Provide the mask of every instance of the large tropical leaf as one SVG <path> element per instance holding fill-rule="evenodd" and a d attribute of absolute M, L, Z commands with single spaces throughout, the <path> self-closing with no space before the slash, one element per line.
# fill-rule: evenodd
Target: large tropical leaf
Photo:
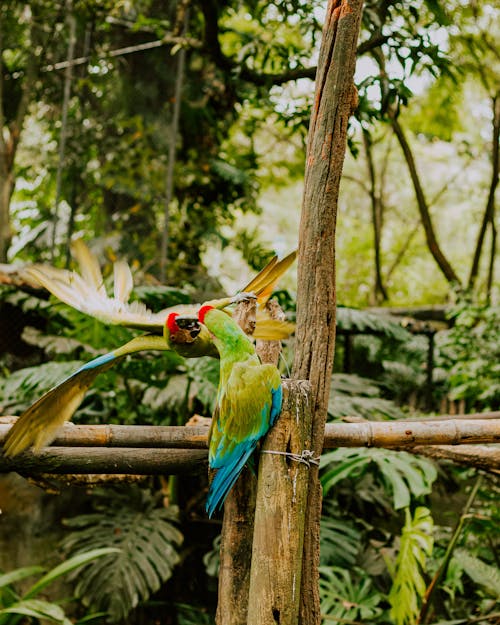
<path fill-rule="evenodd" d="M 63 609 L 58 605 L 43 600 L 35 599 L 30 599 L 17 602 L 4 609 L 0 610 L 0 615 L 14 614 L 24 616 L 31 617 L 35 619 L 42 619 L 47 621 L 64 625 L 72 625 L 72 621 L 67 618 Z"/>
<path fill-rule="evenodd" d="M 356 479 L 371 469 L 375 469 L 377 479 L 392 496 L 395 510 L 406 507 L 410 504 L 411 496 L 418 497 L 431 492 L 432 486 L 437 477 L 437 472 L 435 466 L 430 460 L 407 453 L 384 449 L 368 448 L 339 448 L 323 455 L 321 459 L 321 465 L 325 470 L 322 474 L 321 480 L 325 494 L 339 482 L 347 478 Z"/>
<path fill-rule="evenodd" d="M 336 318 L 338 330 L 349 331 L 355 330 L 360 333 L 364 332 L 382 335 L 400 341 L 407 341 L 411 336 L 409 332 L 402 327 L 398 319 L 387 314 L 382 314 L 346 307 L 338 306 Z"/>
<path fill-rule="evenodd" d="M 329 565 L 351 567 L 354 565 L 361 546 L 361 532 L 354 525 L 352 521 L 345 519 L 333 518 L 329 515 L 327 510 L 324 510 L 321 520 L 320 531 L 320 560 L 322 565 Z"/>
<path fill-rule="evenodd" d="M 463 549 L 456 549 L 454 557 L 465 572 L 473 581 L 484 589 L 489 594 L 500 600 L 500 572 L 498 567 L 485 563 L 484 561 Z"/>
<path fill-rule="evenodd" d="M 9 411 L 14 414 L 23 410 L 28 407 L 32 402 L 40 396 L 76 370 L 83 364 L 81 361 L 72 361 L 68 362 L 51 362 L 18 370 L 13 373 L 8 377 L 0 381 L 0 402 L 3 406 L 4 411 Z"/>
<path fill-rule="evenodd" d="M 408 507 L 405 511 L 405 523 L 402 532 L 399 552 L 394 566 L 388 563 L 392 570 L 393 582 L 388 598 L 391 605 L 391 614 L 397 625 L 413 625 L 417 620 L 420 610 L 420 603 L 426 589 L 426 585 L 423 575 L 426 559 L 431 555 L 433 547 L 433 521 L 429 509 L 422 507 L 417 507 L 413 519 Z"/>
<path fill-rule="evenodd" d="M 25 567 L 16 569 L 0 576 L 0 625 L 15 625 L 23 620 L 23 616 L 31 617 L 37 620 L 41 619 L 66 625 L 71 625 L 71 621 L 66 616 L 64 610 L 56 603 L 34 598 L 44 589 L 58 579 L 66 575 L 80 566 L 119 550 L 108 547 L 84 552 L 63 562 L 47 572 L 21 596 L 15 591 L 13 584 L 32 576 L 44 573 L 46 569 L 40 566 Z"/>
<path fill-rule="evenodd" d="M 380 397 L 380 389 L 376 381 L 353 374 L 338 373 L 332 375 L 331 390 L 328 407 L 328 415 L 333 418 L 340 418 L 346 416 L 352 416 L 370 419 L 402 418 L 404 416 L 401 408 L 391 401 Z"/>
<path fill-rule="evenodd" d="M 328 622 L 328 616 L 333 616 L 332 620 L 367 621 L 373 620 L 382 613 L 382 609 L 379 605 L 385 597 L 373 588 L 371 579 L 362 571 L 356 568 L 349 570 L 338 567 L 330 567 L 322 566 L 320 570 L 320 588 L 321 610 L 324 620 Z"/>
<path fill-rule="evenodd" d="M 178 513 L 176 507 L 165 508 L 157 507 L 153 496 L 137 487 L 133 486 L 112 495 L 109 490 L 96 492 L 95 512 L 75 517 L 64 522 L 74 531 L 64 540 L 64 548 L 74 554 L 105 545 L 119 548 L 119 552 L 111 554 L 81 568 L 72 575 L 72 579 L 77 580 L 75 594 L 95 609 L 107 611 L 114 622 L 123 620 L 131 610 L 157 590 L 172 574 L 173 569 L 179 561 L 178 549 L 183 539 L 182 534 L 174 524 Z"/>

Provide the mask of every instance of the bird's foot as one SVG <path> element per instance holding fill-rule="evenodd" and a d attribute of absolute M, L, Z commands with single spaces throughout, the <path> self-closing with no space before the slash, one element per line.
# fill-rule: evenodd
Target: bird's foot
<path fill-rule="evenodd" d="M 257 296 L 252 292 L 239 292 L 232 298 L 231 299 L 231 303 L 233 304 L 237 304 L 243 302 L 251 301 L 257 299 Z"/>

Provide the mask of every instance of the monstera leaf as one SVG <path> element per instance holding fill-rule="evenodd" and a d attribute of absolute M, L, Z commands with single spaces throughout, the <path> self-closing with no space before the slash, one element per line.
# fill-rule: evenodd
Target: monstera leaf
<path fill-rule="evenodd" d="M 412 496 L 417 497 L 430 493 L 433 483 L 438 475 L 436 469 L 431 461 L 408 453 L 382 449 L 366 448 L 340 448 L 322 455 L 321 466 L 325 468 L 321 478 L 325 494 L 340 481 L 347 478 L 358 478 L 369 470 L 375 470 L 377 479 L 392 496 L 395 510 L 409 506 Z"/>
<path fill-rule="evenodd" d="M 103 545 L 116 547 L 120 550 L 81 568 L 71 576 L 76 582 L 75 594 L 94 608 L 108 612 L 113 622 L 123 621 L 132 609 L 159 589 L 162 583 L 168 579 L 179 560 L 178 548 L 184 538 L 175 525 L 178 513 L 176 507 L 157 507 L 154 496 L 134 485 L 112 496 L 109 489 L 103 492 L 97 491 L 94 513 L 82 515 L 66 520 L 65 524 L 73 530 L 64 542 L 64 548 L 71 553 L 77 553 Z"/>

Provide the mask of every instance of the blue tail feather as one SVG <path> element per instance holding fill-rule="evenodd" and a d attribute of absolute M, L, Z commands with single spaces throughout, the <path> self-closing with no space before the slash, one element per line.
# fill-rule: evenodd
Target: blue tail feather
<path fill-rule="evenodd" d="M 210 518 L 215 510 L 222 506 L 228 493 L 236 481 L 245 464 L 255 449 L 256 441 L 241 456 L 237 457 L 231 462 L 221 467 L 217 472 L 210 486 L 206 502 L 206 510 Z"/>

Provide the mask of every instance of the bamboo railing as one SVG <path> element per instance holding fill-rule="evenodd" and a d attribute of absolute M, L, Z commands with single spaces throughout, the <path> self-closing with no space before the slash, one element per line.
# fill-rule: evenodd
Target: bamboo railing
<path fill-rule="evenodd" d="M 17 457 L 7 458 L 0 453 L 0 472 L 10 471 L 59 473 L 160 474 L 195 472 L 205 469 L 209 426 L 81 425 L 67 423 L 52 445 L 36 453 L 26 452 Z M 432 418 L 385 421 L 373 421 L 326 423 L 323 450 L 339 447 L 377 447 L 410 451 L 438 458 L 445 458 L 486 469 L 500 470 L 500 447 L 485 447 L 500 442 L 500 413 L 484 413 L 455 418 L 450 418 L 445 415 Z M 13 424 L 0 424 L 0 446 Z"/>

